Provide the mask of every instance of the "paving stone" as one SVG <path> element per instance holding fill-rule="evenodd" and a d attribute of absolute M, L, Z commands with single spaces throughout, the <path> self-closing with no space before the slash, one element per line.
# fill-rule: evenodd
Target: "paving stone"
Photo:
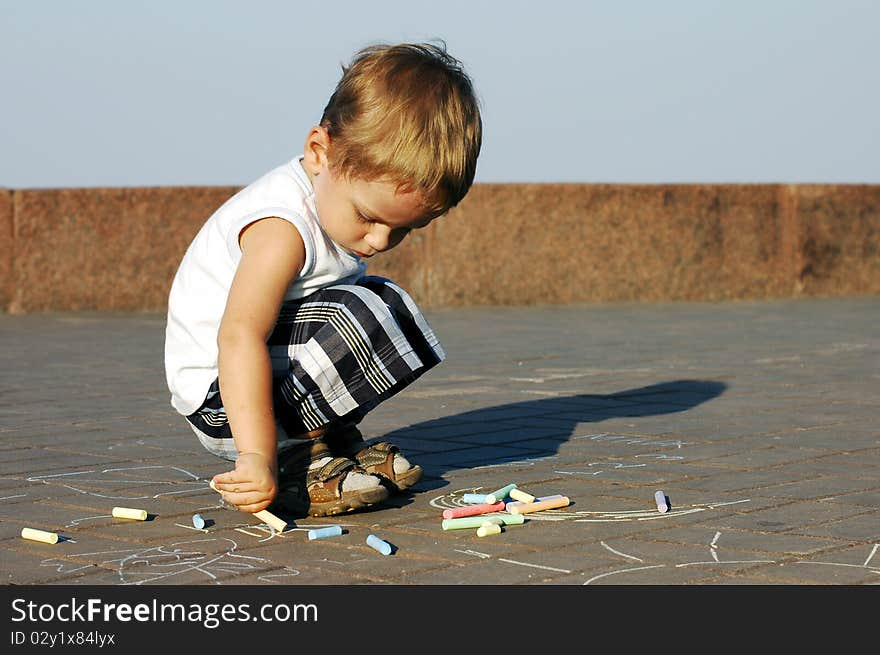
<path fill-rule="evenodd" d="M 812 501 L 795 501 L 776 507 L 761 509 L 728 519 L 726 523 L 732 527 L 767 532 L 779 532 L 796 531 L 802 533 L 814 526 L 851 517 L 866 513 L 863 508 L 834 505 Z"/>

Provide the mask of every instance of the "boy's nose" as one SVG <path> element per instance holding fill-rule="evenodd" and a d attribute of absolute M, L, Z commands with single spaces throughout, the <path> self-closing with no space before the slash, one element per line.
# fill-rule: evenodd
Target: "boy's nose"
<path fill-rule="evenodd" d="M 381 252 L 387 249 L 390 237 L 390 229 L 382 225 L 374 225 L 370 232 L 365 236 L 365 240 L 371 248 L 378 252 Z"/>

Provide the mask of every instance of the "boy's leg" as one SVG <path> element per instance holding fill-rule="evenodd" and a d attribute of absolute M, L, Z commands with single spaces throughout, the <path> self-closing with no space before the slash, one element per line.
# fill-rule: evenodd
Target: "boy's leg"
<path fill-rule="evenodd" d="M 269 341 L 275 374 L 286 365 L 286 374 L 276 378 L 275 393 L 276 415 L 288 433 L 298 433 L 318 427 L 328 427 L 323 439 L 335 455 L 353 458 L 365 471 L 381 476 L 392 490 L 404 489 L 419 481 L 422 468 L 410 464 L 393 445 L 383 442 L 367 444 L 355 426 L 373 408 L 401 390 L 445 358 L 445 353 L 418 307 L 406 292 L 388 279 L 366 275 L 354 285 L 339 285 L 325 288 L 301 300 L 285 303 Z"/>

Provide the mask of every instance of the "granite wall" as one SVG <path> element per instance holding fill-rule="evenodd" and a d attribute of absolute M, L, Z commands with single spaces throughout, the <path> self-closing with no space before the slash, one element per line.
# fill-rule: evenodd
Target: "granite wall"
<path fill-rule="evenodd" d="M 789 297 L 880 294 L 880 185 L 626 185 L 604 184 L 477 184 L 460 205 L 389 253 L 370 260 L 368 272 L 394 278 L 424 307 L 659 300 L 723 300 Z M 80 310 L 163 311 L 173 274 L 186 247 L 202 222 L 239 187 L 110 188 L 0 190 L 0 310 L 15 313 Z"/>

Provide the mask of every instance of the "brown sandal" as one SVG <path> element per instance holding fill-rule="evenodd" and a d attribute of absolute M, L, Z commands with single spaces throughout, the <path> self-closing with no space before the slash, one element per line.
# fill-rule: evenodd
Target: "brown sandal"
<path fill-rule="evenodd" d="M 386 481 L 393 491 L 402 491 L 416 484 L 422 478 L 423 470 L 421 466 L 412 464 L 410 468 L 400 473 L 395 473 L 393 466 L 395 454 L 400 452 L 399 448 L 390 442 L 382 441 L 368 444 L 355 426 L 350 425 L 325 434 L 324 439 L 330 447 L 333 454 L 348 457 L 356 461 L 361 468 L 368 473 L 376 475 Z"/>
<path fill-rule="evenodd" d="M 380 502 L 388 497 L 389 491 L 381 484 L 371 488 L 343 491 L 343 482 L 350 473 L 368 473 L 353 460 L 338 456 L 332 456 L 328 447 L 322 440 L 317 439 L 307 447 L 296 447 L 279 455 L 279 492 L 273 504 L 274 508 L 289 514 L 317 516 L 329 516 L 358 510 Z M 311 463 L 327 457 L 333 457 L 323 465 L 313 469 L 308 467 Z"/>

